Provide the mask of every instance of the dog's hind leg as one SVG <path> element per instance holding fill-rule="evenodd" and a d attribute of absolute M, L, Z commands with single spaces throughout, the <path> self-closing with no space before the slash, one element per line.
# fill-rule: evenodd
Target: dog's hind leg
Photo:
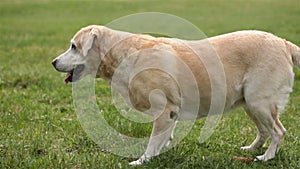
<path fill-rule="evenodd" d="M 269 61 L 269 65 L 263 69 L 257 69 L 250 71 L 253 75 L 247 75 L 244 81 L 244 97 L 246 104 L 246 110 L 248 114 L 254 121 L 259 131 L 257 137 L 253 143 L 248 147 L 244 147 L 244 149 L 253 149 L 261 147 L 265 142 L 269 135 L 271 137 L 272 141 L 265 153 L 263 155 L 257 156 L 257 160 L 261 160 L 266 161 L 275 157 L 277 151 L 284 138 L 286 131 L 279 119 L 279 114 L 284 108 L 288 101 L 291 90 L 292 91 L 294 75 L 292 71 L 292 67 L 286 66 L 282 66 L 282 68 L 278 69 L 276 63 L 270 64 L 274 59 Z M 286 60 L 282 60 L 282 64 L 284 64 Z"/>
<path fill-rule="evenodd" d="M 286 131 L 279 119 L 279 113 L 280 111 L 276 102 L 272 101 L 274 99 L 268 98 L 265 99 L 248 101 L 247 105 L 250 111 L 251 111 L 250 116 L 255 122 L 259 131 L 259 133 L 257 137 L 253 143 L 249 146 L 249 149 L 254 149 L 259 147 L 263 145 L 266 140 L 267 136 L 271 136 L 272 140 L 270 145 L 264 154 L 256 157 L 258 161 L 259 160 L 266 161 L 275 157 L 277 151 L 279 147 L 283 140 Z"/>
<path fill-rule="evenodd" d="M 255 140 L 253 141 L 251 145 L 247 146 L 241 147 L 242 150 L 248 150 L 252 151 L 257 149 L 263 146 L 270 135 L 267 129 L 261 122 L 248 108 L 244 108 L 246 112 L 249 116 L 254 122 L 256 125 L 258 132 L 258 133 Z"/>
<path fill-rule="evenodd" d="M 148 145 L 145 153 L 136 161 L 131 162 L 130 165 L 139 165 L 148 160 L 152 157 L 155 156 L 159 155 L 159 154 L 163 147 L 168 146 L 170 142 L 173 138 L 173 131 L 176 125 L 177 113 L 174 112 L 167 109 L 156 119 L 155 119 L 152 131 Z"/>
<path fill-rule="evenodd" d="M 283 140 L 286 132 L 286 130 L 280 121 L 278 117 L 279 115 L 279 111 L 277 107 L 278 106 L 274 106 L 271 113 L 271 117 L 270 117 L 264 121 L 264 124 L 268 130 L 272 138 L 272 141 L 270 145 L 266 151 L 263 155 L 257 156 L 257 160 L 261 160 L 266 161 L 275 157 L 276 152 L 277 152 L 279 147 Z"/>

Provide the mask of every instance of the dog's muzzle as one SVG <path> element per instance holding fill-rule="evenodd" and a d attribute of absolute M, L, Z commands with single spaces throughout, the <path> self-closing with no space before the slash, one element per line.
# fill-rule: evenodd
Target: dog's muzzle
<path fill-rule="evenodd" d="M 68 85 L 69 82 L 75 82 L 79 80 L 80 80 L 80 79 L 82 75 L 83 70 L 84 72 L 85 65 L 81 64 L 79 65 L 78 65 L 73 69 L 69 72 L 68 71 L 65 79 L 65 81 Z"/>
<path fill-rule="evenodd" d="M 80 80 L 80 79 L 82 75 L 83 70 L 84 72 L 85 66 L 84 64 L 78 64 L 80 65 L 76 65 L 76 67 L 70 71 L 65 72 L 68 73 L 67 74 L 65 80 L 66 83 L 72 82 L 76 82 L 76 81 Z M 57 59 L 56 59 L 52 61 L 52 64 L 57 71 L 62 72 L 64 72 L 66 71 L 62 71 L 57 68 Z"/>

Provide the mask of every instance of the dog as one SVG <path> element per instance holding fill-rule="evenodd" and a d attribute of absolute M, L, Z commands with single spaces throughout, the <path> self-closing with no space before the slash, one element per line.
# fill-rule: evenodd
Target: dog
<path fill-rule="evenodd" d="M 173 137 L 173 131 L 177 120 L 189 120 L 189 112 L 181 110 L 181 99 L 180 88 L 177 83 L 182 82 L 186 73 L 181 73 L 182 67 L 177 61 L 163 55 L 174 55 L 187 66 L 194 77 L 199 95 L 199 106 L 197 118 L 207 116 L 211 105 L 212 93 L 212 85 L 225 86 L 226 92 L 224 111 L 225 113 L 238 106 L 242 107 L 256 125 L 258 132 L 256 139 L 248 146 L 242 147 L 243 150 L 255 150 L 263 146 L 267 139 L 271 137 L 272 141 L 263 155 L 256 156 L 256 160 L 266 161 L 275 157 L 277 151 L 284 138 L 286 130 L 280 121 L 279 116 L 287 102 L 293 86 L 294 78 L 293 66 L 300 68 L 300 47 L 286 40 L 266 32 L 254 30 L 244 30 L 212 37 L 205 40 L 191 41 L 169 38 L 158 38 L 148 35 L 130 33 L 111 29 L 104 26 L 90 25 L 79 30 L 71 40 L 70 48 L 52 61 L 53 66 L 57 71 L 67 73 L 65 83 L 80 81 L 84 77 L 91 74 L 97 78 L 102 78 L 112 84 L 115 72 L 121 72 L 119 83 L 113 87 L 126 90 L 132 107 L 136 109 L 150 114 L 155 117 L 151 136 L 145 153 L 137 160 L 130 163 L 132 165 L 139 165 L 148 160 L 152 157 L 158 155 L 164 146 L 169 144 Z M 207 69 L 214 70 L 213 64 L 208 65 L 203 62 L 217 54 L 222 66 L 226 81 L 212 82 Z M 129 80 L 129 74 L 137 67 L 141 68 L 149 63 L 168 67 L 176 73 L 175 79 L 169 74 L 157 69 L 151 69 L 138 74 Z M 158 103 L 163 102 L 163 112 L 148 111 L 152 104 L 149 95 L 155 89 L 162 91 L 164 99 L 154 100 Z M 127 62 L 126 71 L 118 71 L 118 68 L 127 58 L 135 58 Z M 190 83 L 185 80 L 185 84 Z"/>

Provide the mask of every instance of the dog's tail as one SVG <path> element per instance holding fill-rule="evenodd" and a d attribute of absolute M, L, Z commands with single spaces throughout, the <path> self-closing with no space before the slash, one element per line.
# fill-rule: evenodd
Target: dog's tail
<path fill-rule="evenodd" d="M 286 41 L 286 45 L 288 50 L 292 57 L 293 64 L 299 68 L 300 70 L 300 48 L 296 45 L 288 41 Z"/>

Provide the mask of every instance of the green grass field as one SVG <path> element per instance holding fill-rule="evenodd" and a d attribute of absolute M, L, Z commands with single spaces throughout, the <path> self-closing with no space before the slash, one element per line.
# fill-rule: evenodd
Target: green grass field
<path fill-rule="evenodd" d="M 201 0 L 172 0 L 150 0 L 75 1 L 63 0 L 1 0 L 0 5 L 0 168 L 130 168 L 128 163 L 135 159 L 120 157 L 104 151 L 86 135 L 77 119 L 77 115 L 73 108 L 72 86 L 64 83 L 64 75 L 55 71 L 51 64 L 51 60 L 66 49 L 73 34 L 82 27 L 91 24 L 100 24 L 104 25 L 120 17 L 139 12 L 155 11 L 173 14 L 186 19 L 196 25 L 208 36 L 212 36 L 237 30 L 254 29 L 267 31 L 289 40 L 300 46 L 300 0 L 251 0 L 247 1 L 239 0 Z M 300 72 L 296 70 L 294 90 L 285 111 L 280 117 L 287 130 L 285 140 L 275 159 L 266 162 L 244 163 L 232 160 L 232 156 L 254 157 L 264 152 L 266 148 L 255 152 L 242 152 L 240 147 L 251 143 L 255 137 L 256 131 L 254 124 L 243 111 L 237 110 L 224 116 L 213 135 L 204 143 L 198 143 L 197 137 L 205 119 L 200 119 L 189 134 L 179 145 L 167 152 L 136 168 L 300 168 Z M 130 128 L 118 114 L 110 99 L 110 87 L 102 80 L 98 80 L 96 88 L 99 107 L 107 116 L 107 120 L 118 127 L 120 131 L 144 136 L 150 133 L 150 125 L 134 125 Z M 125 123 L 123 127 L 115 124 Z"/>

